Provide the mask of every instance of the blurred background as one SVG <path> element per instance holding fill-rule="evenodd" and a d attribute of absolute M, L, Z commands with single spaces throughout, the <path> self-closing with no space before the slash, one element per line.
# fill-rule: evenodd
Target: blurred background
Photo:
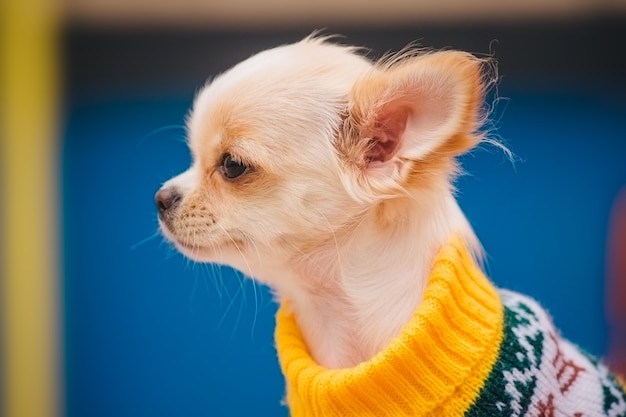
<path fill-rule="evenodd" d="M 0 258 L 0 354 L 0 414 L 10 417 L 43 416 L 203 416 L 288 415 L 280 403 L 284 388 L 273 345 L 274 305 L 270 293 L 234 272 L 189 262 L 173 251 L 158 234 L 153 195 L 160 184 L 189 165 L 183 122 L 197 90 L 210 78 L 262 49 L 300 39 L 318 28 L 343 35 L 340 42 L 367 46 L 373 59 L 415 41 L 427 47 L 460 49 L 497 58 L 501 82 L 491 95 L 493 136 L 503 141 L 517 156 L 512 164 L 500 150 L 486 144 L 462 159 L 467 174 L 458 180 L 460 202 L 488 252 L 488 273 L 498 285 L 531 294 L 547 307 L 565 336 L 621 367 L 626 356 L 626 193 L 620 191 L 626 184 L 626 63 L 626 0 L 509 1 L 415 0 L 360 1 L 146 0 L 4 0 L 0 6 L 1 39 Z"/>

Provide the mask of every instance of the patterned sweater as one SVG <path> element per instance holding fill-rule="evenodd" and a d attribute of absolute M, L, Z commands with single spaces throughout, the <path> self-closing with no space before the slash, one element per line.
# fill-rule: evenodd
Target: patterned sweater
<path fill-rule="evenodd" d="M 599 362 L 559 336 L 548 315 L 534 300 L 513 292 L 496 289 L 475 264 L 460 239 L 454 239 L 437 255 L 423 300 L 412 319 L 386 349 L 370 360 L 349 369 L 328 370 L 320 366 L 311 358 L 296 322 L 287 305 L 282 305 L 277 314 L 276 344 L 287 387 L 287 401 L 292 417 L 377 416 L 451 416 L 626 417 L 626 396 L 623 385 Z"/>

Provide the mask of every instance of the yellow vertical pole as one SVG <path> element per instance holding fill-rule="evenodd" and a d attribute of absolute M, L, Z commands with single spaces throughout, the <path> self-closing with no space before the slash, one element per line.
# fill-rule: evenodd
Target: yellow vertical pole
<path fill-rule="evenodd" d="M 58 218 L 57 174 L 58 90 L 58 11 L 53 0 L 0 0 L 0 326 L 0 377 L 0 414 L 7 417 L 52 417 L 60 414 L 59 341 L 58 300 L 58 244 L 56 223 Z"/>

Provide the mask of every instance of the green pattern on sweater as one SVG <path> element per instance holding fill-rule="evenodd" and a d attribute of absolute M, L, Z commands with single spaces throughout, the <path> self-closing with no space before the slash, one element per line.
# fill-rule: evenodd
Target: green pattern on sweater
<path fill-rule="evenodd" d="M 626 417 L 626 394 L 616 380 L 601 363 L 559 337 L 546 313 L 532 300 L 521 295 L 502 290 L 500 294 L 504 305 L 504 336 L 500 349 L 499 357 L 475 402 L 464 415 L 468 417 L 501 417 L 562 416 L 580 417 L 587 416 Z"/>
<path fill-rule="evenodd" d="M 500 416 L 504 417 L 514 415 L 517 410 L 520 415 L 525 415 L 530 405 L 530 399 L 536 387 L 536 375 L 532 375 L 532 370 L 537 368 L 537 362 L 541 359 L 543 344 L 543 332 L 518 338 L 513 330 L 523 326 L 527 327 L 538 320 L 531 309 L 524 305 L 505 307 L 504 316 L 504 336 L 498 360 L 483 388 L 478 399 L 466 414 L 467 417 Z M 518 379 L 512 383 L 515 391 L 521 394 L 521 399 L 517 401 L 511 392 L 507 392 L 507 381 L 504 376 L 515 372 L 521 375 L 530 375 L 528 379 L 522 380 Z"/>

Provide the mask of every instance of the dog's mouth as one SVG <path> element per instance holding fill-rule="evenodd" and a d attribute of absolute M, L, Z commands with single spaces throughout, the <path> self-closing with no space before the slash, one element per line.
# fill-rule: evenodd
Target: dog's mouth
<path fill-rule="evenodd" d="M 195 261 L 202 262 L 223 262 L 223 256 L 230 252 L 237 253 L 242 253 L 248 245 L 248 242 L 244 239 L 227 233 L 223 236 L 221 236 L 213 241 L 207 243 L 199 242 L 196 240 L 184 239 L 178 236 L 165 225 L 161 225 L 161 232 L 166 239 L 183 255 Z"/>
<path fill-rule="evenodd" d="M 203 247 L 196 242 L 192 242 L 187 239 L 183 239 L 176 235 L 169 225 L 161 219 L 159 219 L 159 227 L 160 231 L 164 238 L 174 246 L 178 251 L 189 257 L 194 258 L 193 254 L 203 250 Z"/>

